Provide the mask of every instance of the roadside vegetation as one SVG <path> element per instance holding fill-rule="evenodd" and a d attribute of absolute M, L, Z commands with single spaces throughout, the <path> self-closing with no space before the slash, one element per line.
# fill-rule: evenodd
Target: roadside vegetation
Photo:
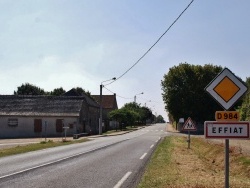
<path fill-rule="evenodd" d="M 218 144 L 210 143 L 202 138 L 192 138 L 191 143 L 191 149 L 187 149 L 186 137 L 181 137 L 173 136 L 171 137 L 167 137 L 160 143 L 146 169 L 141 182 L 138 186 L 138 188 L 147 188 L 151 187 L 158 188 L 220 188 L 224 187 L 224 144 Z M 235 188 L 243 187 L 242 188 L 250 187 L 250 157 L 242 154 L 239 147 L 230 147 L 230 187 Z"/>
<path fill-rule="evenodd" d="M 122 108 L 115 110 L 111 111 L 108 115 L 111 120 L 118 121 L 119 123 L 119 127 L 116 128 L 121 130 L 126 127 L 131 126 L 146 125 L 146 121 L 148 120 L 151 123 L 155 121 L 156 119 L 151 110 L 147 107 L 142 106 L 139 104 L 135 102 L 130 102 L 132 103 L 126 103 Z"/>
<path fill-rule="evenodd" d="M 204 91 L 205 87 L 223 70 L 223 67 L 210 64 L 207 64 L 203 66 L 199 65 L 194 65 L 186 63 L 181 63 L 178 65 L 170 68 L 167 74 L 165 74 L 161 83 L 162 88 L 163 92 L 162 94 L 165 105 L 168 112 L 169 117 L 169 121 L 173 123 L 176 122 L 178 123 L 179 118 L 188 119 L 186 118 L 191 117 L 193 121 L 202 125 L 204 121 L 214 120 L 214 114 L 215 112 L 223 109 L 209 94 Z M 250 118 L 250 110 L 249 106 L 250 100 L 250 91 L 243 98 L 235 103 L 231 109 L 232 111 L 236 110 L 240 112 L 242 122 L 243 121 L 248 121 Z M 241 81 L 249 87 L 250 85 L 250 78 L 246 78 L 246 81 L 244 81 L 238 77 Z"/>
<path fill-rule="evenodd" d="M 85 138 L 83 139 L 76 140 L 70 141 L 65 141 L 55 142 L 52 140 L 46 141 L 48 142 L 43 141 L 39 143 L 33 144 L 29 144 L 24 146 L 20 146 L 20 145 L 15 147 L 0 149 L 0 157 L 3 157 L 18 154 L 24 153 L 32 151 L 35 151 L 43 149 L 55 147 L 72 144 L 85 142 L 89 140 Z"/>

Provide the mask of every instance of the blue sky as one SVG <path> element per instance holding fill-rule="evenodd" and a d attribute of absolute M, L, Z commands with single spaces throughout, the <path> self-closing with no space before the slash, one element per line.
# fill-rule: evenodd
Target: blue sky
<path fill-rule="evenodd" d="M 190 2 L 189 0 L 80 0 L 0 0 L 0 84 L 0 94 L 11 94 L 23 83 L 30 83 L 49 91 L 59 87 L 69 90 L 73 87 L 81 87 L 93 94 L 99 94 L 99 86 L 102 81 L 121 75 L 138 60 L 163 33 Z M 135 94 L 143 92 L 145 94 L 137 96 L 137 102 L 150 107 L 157 115 L 161 114 L 165 118 L 167 117 L 161 95 L 162 92 L 160 82 L 171 67 L 183 62 L 199 65 L 209 64 L 220 65 L 229 69 L 244 80 L 250 76 L 250 55 L 249 51 L 250 37 L 250 25 L 249 21 L 250 15 L 250 1 L 246 0 L 195 0 L 191 6 L 171 29 L 151 51 L 147 56 L 125 75 L 121 79 L 106 87 L 118 95 L 117 99 L 119 107 L 128 102 L 132 102 Z M 104 88 L 103 94 L 113 94 Z"/>

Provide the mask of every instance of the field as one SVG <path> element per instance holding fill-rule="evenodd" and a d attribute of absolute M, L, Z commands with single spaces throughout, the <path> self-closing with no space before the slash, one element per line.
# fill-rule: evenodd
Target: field
<path fill-rule="evenodd" d="M 208 142 L 202 138 L 191 138 L 191 148 L 189 149 L 186 141 L 186 137 L 180 136 L 171 136 L 165 138 L 162 143 L 160 143 L 146 169 L 141 182 L 138 187 L 141 188 L 149 188 L 153 187 L 158 188 L 217 188 L 224 187 L 224 144 L 221 144 Z M 250 157 L 242 154 L 240 147 L 230 147 L 230 187 L 239 188 L 245 188 L 250 187 Z"/>

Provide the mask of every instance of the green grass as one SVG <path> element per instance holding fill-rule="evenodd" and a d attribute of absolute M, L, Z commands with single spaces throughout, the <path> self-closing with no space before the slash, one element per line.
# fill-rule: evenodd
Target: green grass
<path fill-rule="evenodd" d="M 24 153 L 32 151 L 35 151 L 43 149 L 55 147 L 72 144 L 84 142 L 88 141 L 88 139 L 79 139 L 81 140 L 71 141 L 53 142 L 54 141 L 50 140 L 47 142 L 43 141 L 39 143 L 34 144 L 30 144 L 23 146 L 18 146 L 11 148 L 0 149 L 0 157 L 3 157 L 18 154 Z"/>
<path fill-rule="evenodd" d="M 158 146 L 151 159 L 149 165 L 148 165 L 141 181 L 138 186 L 138 188 L 160 187 L 165 185 L 172 181 L 173 178 L 175 178 L 175 175 L 173 163 L 171 162 L 172 154 L 172 148 L 174 147 L 172 141 L 172 137 L 166 137 Z M 172 175 L 171 171 L 172 172 L 174 173 Z"/>
<path fill-rule="evenodd" d="M 239 159 L 239 160 L 244 166 L 249 167 L 250 167 L 250 157 L 245 156 L 241 156 Z"/>

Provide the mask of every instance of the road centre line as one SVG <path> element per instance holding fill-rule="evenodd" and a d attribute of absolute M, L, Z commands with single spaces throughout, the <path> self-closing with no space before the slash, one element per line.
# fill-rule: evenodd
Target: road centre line
<path fill-rule="evenodd" d="M 121 141 L 109 144 L 99 147 L 79 153 L 72 155 L 70 155 L 70 156 L 55 160 L 55 161 L 48 162 L 43 164 L 32 167 L 26 169 L 11 173 L 6 175 L 0 176 L 0 180 L 1 179 L 13 176 L 19 174 L 33 170 L 43 167 L 56 163 L 61 162 L 68 159 L 79 156 L 85 154 L 95 151 L 99 150 L 100 149 L 114 145 L 122 142 L 127 140 L 129 139 L 124 139 L 126 140 L 121 140 Z"/>
<path fill-rule="evenodd" d="M 126 181 L 131 174 L 132 172 L 130 172 L 130 171 L 126 173 L 122 178 L 114 187 L 115 188 L 120 188 L 122 184 Z"/>
<path fill-rule="evenodd" d="M 154 147 L 154 145 L 153 143 L 150 147 L 150 149 Z"/>
<path fill-rule="evenodd" d="M 144 159 L 144 158 L 147 154 L 148 153 L 144 153 L 140 158 L 141 160 Z"/>

